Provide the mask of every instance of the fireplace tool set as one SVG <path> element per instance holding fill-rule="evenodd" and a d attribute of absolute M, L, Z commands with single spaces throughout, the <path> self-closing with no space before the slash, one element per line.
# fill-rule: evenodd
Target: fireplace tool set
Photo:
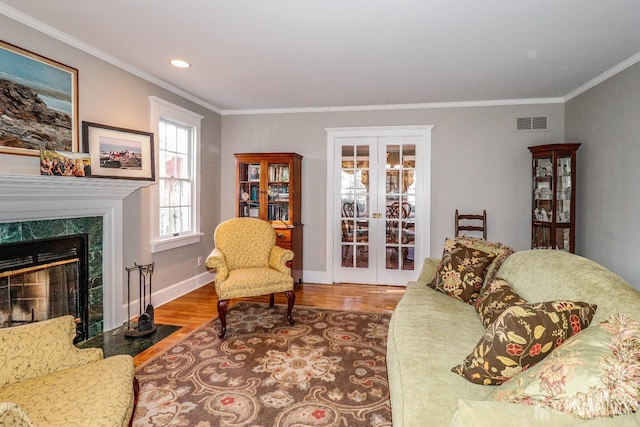
<path fill-rule="evenodd" d="M 124 336 L 134 338 L 143 337 L 151 334 L 156 331 L 154 320 L 154 308 L 151 303 L 152 283 L 152 278 L 154 263 L 142 265 L 134 263 L 134 267 L 125 268 L 128 274 L 128 301 L 127 330 Z M 139 282 L 139 313 L 137 325 L 133 327 L 131 325 L 131 301 L 130 297 L 131 293 L 131 273 L 138 270 Z M 147 303 L 147 281 L 149 290 L 149 300 Z"/>

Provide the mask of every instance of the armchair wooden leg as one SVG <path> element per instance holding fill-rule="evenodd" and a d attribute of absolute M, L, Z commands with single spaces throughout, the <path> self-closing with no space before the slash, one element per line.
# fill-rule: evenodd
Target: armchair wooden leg
<path fill-rule="evenodd" d="M 227 300 L 219 300 L 218 303 L 218 312 L 220 320 L 221 326 L 221 330 L 218 336 L 221 340 L 223 338 L 226 332 L 226 314 L 229 303 L 229 302 L 228 298 Z"/>
<path fill-rule="evenodd" d="M 288 303 L 287 314 L 287 319 L 290 325 L 292 325 L 296 322 L 292 319 L 292 309 L 294 305 L 295 299 L 295 290 L 291 290 L 289 291 L 285 291 L 285 294 L 287 298 Z"/>
<path fill-rule="evenodd" d="M 274 308 L 274 293 L 271 293 L 270 295 L 269 304 L 269 308 Z"/>

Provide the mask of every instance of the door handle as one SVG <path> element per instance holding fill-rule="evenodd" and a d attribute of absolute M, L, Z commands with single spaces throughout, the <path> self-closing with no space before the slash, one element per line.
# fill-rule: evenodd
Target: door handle
<path fill-rule="evenodd" d="M 372 218 L 382 218 L 382 214 L 380 213 L 373 213 L 372 216 Z"/>

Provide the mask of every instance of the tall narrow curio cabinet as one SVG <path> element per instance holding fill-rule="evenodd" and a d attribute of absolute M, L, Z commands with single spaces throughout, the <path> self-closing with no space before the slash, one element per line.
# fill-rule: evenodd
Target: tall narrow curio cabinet
<path fill-rule="evenodd" d="M 276 232 L 276 242 L 278 246 L 292 250 L 295 258 L 289 263 L 294 281 L 298 283 L 302 282 L 303 260 L 303 225 L 301 221 L 301 170 L 302 156 L 295 153 L 236 153 L 236 217 L 256 217 L 271 222 Z"/>
<path fill-rule="evenodd" d="M 580 143 L 558 143 L 528 147 L 532 154 L 532 235 L 531 242 L 533 249 L 557 249 L 575 253 L 575 232 L 576 156 Z"/>

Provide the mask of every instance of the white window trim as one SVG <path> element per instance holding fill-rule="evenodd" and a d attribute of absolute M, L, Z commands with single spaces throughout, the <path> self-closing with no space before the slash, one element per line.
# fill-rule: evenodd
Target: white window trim
<path fill-rule="evenodd" d="M 151 253 L 156 253 L 192 244 L 199 243 L 203 234 L 200 230 L 200 197 L 201 189 L 200 182 L 201 120 L 205 117 L 173 104 L 154 96 L 150 96 L 151 127 L 157 138 L 159 134 L 159 121 L 163 119 L 194 128 L 195 132 L 195 141 L 192 159 L 194 163 L 193 167 L 194 173 L 195 196 L 193 202 L 193 233 L 165 238 L 159 238 L 159 186 L 156 179 L 156 184 L 152 187 L 151 196 Z M 159 170 L 158 164 L 159 160 L 159 142 L 154 146 L 156 166 L 156 170 Z"/>

